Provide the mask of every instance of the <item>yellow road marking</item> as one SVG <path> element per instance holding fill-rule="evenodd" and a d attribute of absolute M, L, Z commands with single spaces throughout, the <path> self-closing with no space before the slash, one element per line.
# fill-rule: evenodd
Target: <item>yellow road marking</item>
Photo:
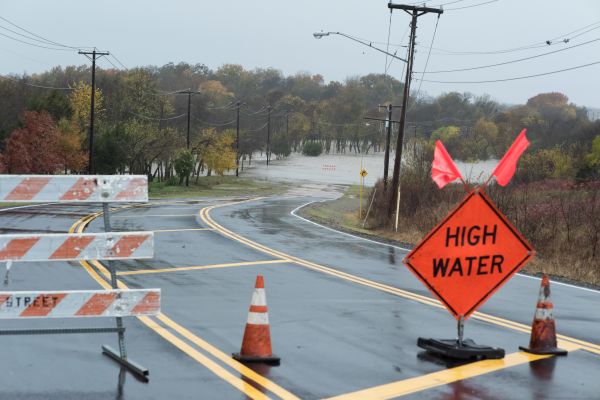
<path fill-rule="evenodd" d="M 162 232 L 176 232 L 195 231 L 211 231 L 214 229 L 210 228 L 183 228 L 181 229 L 169 229 L 155 230 L 151 230 L 155 233 Z"/>
<path fill-rule="evenodd" d="M 278 258 L 287 259 L 296 264 L 353 282 L 425 304 L 439 308 L 444 308 L 438 300 L 394 287 L 366 279 L 328 267 L 304 260 L 270 248 L 246 238 L 225 228 L 214 221 L 210 215 L 210 211 L 213 209 L 241 203 L 240 201 L 235 203 L 225 203 L 202 208 L 199 213 L 201 220 L 221 234 L 232 239 L 264 253 Z M 523 324 L 494 316 L 480 312 L 472 313 L 472 318 L 525 333 L 530 333 L 531 328 Z M 569 342 L 573 344 L 580 345 L 582 349 L 596 354 L 600 354 L 600 345 L 563 335 L 557 335 L 563 342 Z M 248 201 L 259 200 L 257 199 L 250 199 Z"/>
<path fill-rule="evenodd" d="M 135 215 L 114 216 L 111 216 L 111 218 L 123 219 L 126 218 L 136 218 L 157 217 L 181 217 L 196 216 L 195 212 L 194 214 L 155 214 Z"/>
<path fill-rule="evenodd" d="M 232 267 L 258 265 L 273 264 L 286 263 L 290 261 L 286 260 L 266 260 L 264 261 L 241 262 L 233 263 L 227 263 L 199 266 L 177 267 L 158 269 L 152 269 L 118 272 L 117 273 L 118 276 L 127 275 L 151 274 L 160 273 L 179 272 L 183 271 L 212 269 Z"/>
<path fill-rule="evenodd" d="M 538 360 L 550 357 L 549 355 L 536 355 L 523 352 L 519 352 L 506 355 L 503 359 L 495 360 L 484 360 L 424 375 L 345 394 L 329 398 L 328 400 L 380 400 L 389 399 L 421 391 L 454 382 L 508 368 Z"/>
<path fill-rule="evenodd" d="M 170 327 L 221 361 L 245 376 L 251 379 L 273 393 L 285 400 L 299 400 L 299 398 L 267 379 L 232 358 L 215 347 L 211 345 L 180 325 L 176 323 L 165 315 L 161 313 L 158 317 L 164 324 Z"/>
<path fill-rule="evenodd" d="M 248 368 L 230 357 L 169 318 L 161 312 L 157 318 L 189 340 L 239 373 L 244 377 L 253 381 L 285 400 L 299 400 L 299 398 L 275 383 Z M 144 324 L 185 353 L 223 379 L 253 399 L 268 399 L 268 397 L 249 384 L 232 374 L 162 327 L 149 317 L 137 317 Z M 80 234 L 90 222 L 103 214 L 99 212 L 79 220 L 68 230 L 72 234 L 76 229 Z M 79 261 L 91 277 L 106 289 L 112 288 L 92 267 L 87 261 Z M 90 260 L 106 278 L 110 280 L 110 273 L 98 260 Z M 122 289 L 129 289 L 122 281 L 117 280 L 117 286 Z M 281 262 L 284 260 L 272 260 Z"/>
<path fill-rule="evenodd" d="M 143 323 L 171 343 L 198 362 L 205 366 L 218 376 L 248 396 L 253 399 L 268 399 L 270 398 L 250 384 L 235 376 L 225 369 L 198 351 L 194 348 L 177 337 L 164 328 L 157 324 L 153 319 L 143 316 L 138 318 Z"/>

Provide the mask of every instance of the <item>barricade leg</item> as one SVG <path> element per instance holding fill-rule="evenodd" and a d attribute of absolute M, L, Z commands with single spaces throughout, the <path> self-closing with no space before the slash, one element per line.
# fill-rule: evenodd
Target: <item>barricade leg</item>
<path fill-rule="evenodd" d="M 118 331 L 118 339 L 119 351 L 118 353 L 108 345 L 102 345 L 102 352 L 147 382 L 148 380 L 149 370 L 130 360 L 128 360 L 127 355 L 124 333 L 122 317 L 116 317 L 116 323 Z M 103 216 L 105 232 L 111 232 L 110 219 L 110 212 L 108 203 L 104 202 L 103 205 Z M 111 278 L 111 285 L 113 289 L 117 289 L 116 269 L 113 261 L 108 260 L 108 265 Z"/>

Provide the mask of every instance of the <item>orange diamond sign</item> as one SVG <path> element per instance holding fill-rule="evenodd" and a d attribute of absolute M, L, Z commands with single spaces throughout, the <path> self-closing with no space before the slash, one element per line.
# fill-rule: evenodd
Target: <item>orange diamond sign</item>
<path fill-rule="evenodd" d="M 462 317 L 467 318 L 534 256 L 534 249 L 517 231 L 484 193 L 474 190 L 405 257 L 404 263 L 443 304 L 456 319 Z"/>

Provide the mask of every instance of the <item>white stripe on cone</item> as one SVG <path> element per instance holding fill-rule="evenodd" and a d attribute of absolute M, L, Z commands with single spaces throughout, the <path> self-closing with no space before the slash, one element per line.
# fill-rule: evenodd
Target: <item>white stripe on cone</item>
<path fill-rule="evenodd" d="M 258 306 L 265 306 L 267 305 L 266 300 L 266 293 L 264 288 L 255 288 L 252 298 L 251 305 Z"/>
<path fill-rule="evenodd" d="M 554 319 L 553 313 L 552 309 L 541 308 L 537 308 L 535 314 L 535 320 L 550 320 Z"/>
<path fill-rule="evenodd" d="M 247 322 L 248 324 L 259 325 L 269 325 L 268 313 L 264 312 L 266 313 L 249 312 Z"/>

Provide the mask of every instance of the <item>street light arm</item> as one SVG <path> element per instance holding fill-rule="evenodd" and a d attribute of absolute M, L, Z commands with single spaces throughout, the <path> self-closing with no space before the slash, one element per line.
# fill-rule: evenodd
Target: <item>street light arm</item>
<path fill-rule="evenodd" d="M 406 63 L 408 61 L 396 55 L 388 52 L 384 50 L 374 46 L 370 43 L 353 37 L 344 33 L 340 32 L 321 32 L 319 33 L 314 33 L 313 35 L 316 39 L 333 34 L 342 36 L 359 43 L 391 57 Z"/>

